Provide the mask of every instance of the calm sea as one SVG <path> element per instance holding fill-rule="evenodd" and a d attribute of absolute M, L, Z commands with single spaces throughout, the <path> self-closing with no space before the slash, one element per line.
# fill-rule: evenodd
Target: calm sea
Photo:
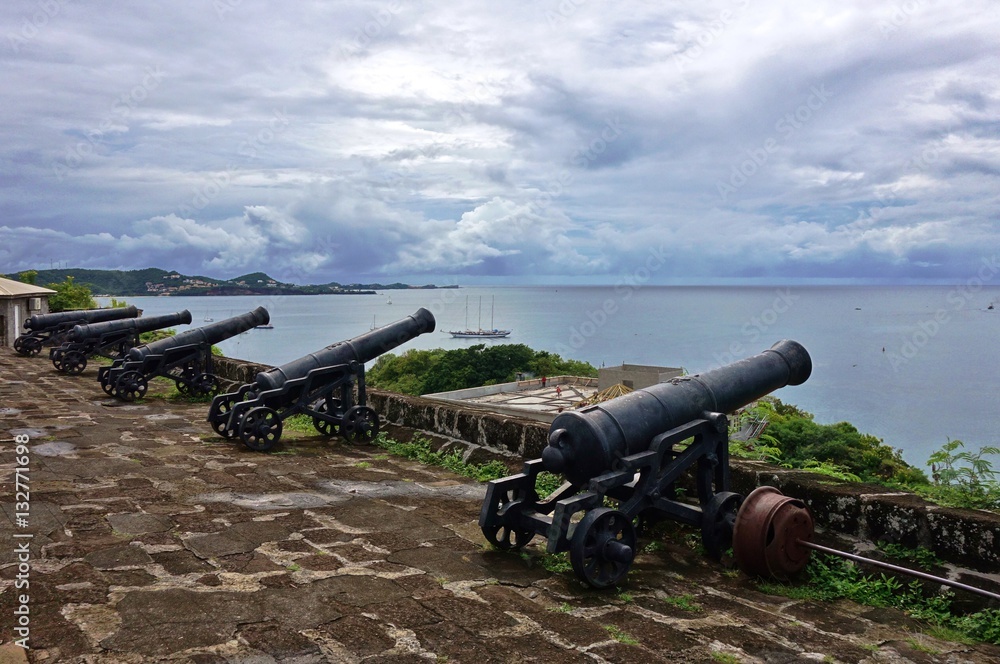
<path fill-rule="evenodd" d="M 963 440 L 968 448 L 1000 444 L 1000 409 L 996 398 L 1000 363 L 1000 288 L 970 286 L 690 287 L 505 287 L 388 291 L 375 295 L 203 297 L 138 297 L 126 299 L 152 315 L 190 309 L 197 327 L 207 318 L 222 319 L 263 305 L 269 310 L 274 330 L 252 330 L 220 344 L 226 355 L 268 364 L 279 364 L 401 318 L 424 306 L 436 315 L 438 329 L 399 348 L 464 348 L 478 341 L 452 339 L 446 330 L 481 327 L 512 328 L 510 339 L 484 343 L 521 343 L 600 366 L 628 363 L 680 366 L 693 374 L 760 352 L 784 337 L 798 341 L 809 350 L 815 367 L 806 384 L 777 391 L 776 396 L 815 414 L 820 423 L 847 421 L 897 447 L 908 462 L 923 467 L 929 455 L 950 438 Z"/>

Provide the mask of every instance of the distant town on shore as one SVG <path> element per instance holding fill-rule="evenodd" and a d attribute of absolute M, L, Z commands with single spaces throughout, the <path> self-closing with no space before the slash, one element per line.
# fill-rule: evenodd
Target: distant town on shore
<path fill-rule="evenodd" d="M 126 271 L 120 270 L 100 270 L 76 268 L 37 270 L 36 283 L 40 285 L 63 282 L 68 277 L 73 277 L 74 283 L 88 287 L 95 296 L 180 296 L 287 295 L 343 294 L 373 294 L 381 290 L 455 288 L 459 286 L 413 285 L 401 283 L 360 283 L 342 284 L 334 282 L 316 285 L 300 285 L 280 282 L 263 272 L 255 272 L 226 280 L 202 276 L 191 276 L 156 268 Z M 12 273 L 4 276 L 16 280 L 19 273 Z"/>

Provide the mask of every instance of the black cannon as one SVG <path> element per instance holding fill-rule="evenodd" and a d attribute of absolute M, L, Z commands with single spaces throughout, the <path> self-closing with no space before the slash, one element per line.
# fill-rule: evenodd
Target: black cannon
<path fill-rule="evenodd" d="M 560 413 L 551 424 L 548 444 L 540 458 L 526 462 L 522 473 L 489 482 L 479 521 L 483 534 L 499 549 L 523 548 L 535 534 L 546 535 L 548 553 L 567 551 L 576 574 L 593 587 L 607 587 L 618 583 L 626 574 L 636 554 L 635 517 L 648 524 L 668 519 L 700 527 L 706 552 L 718 560 L 731 543 L 734 523 L 744 497 L 730 490 L 727 414 L 781 387 L 801 384 L 811 375 L 811 360 L 803 345 L 784 339 L 760 354 L 701 374 L 681 377 L 579 410 Z M 542 500 L 535 488 L 538 474 L 543 470 L 564 475 L 564 485 Z M 695 491 L 691 499 L 685 499 L 683 482 L 693 480 Z"/>
<path fill-rule="evenodd" d="M 126 401 L 133 401 L 144 396 L 147 392 L 149 379 L 158 376 L 173 379 L 182 394 L 200 396 L 215 394 L 219 389 L 219 380 L 213 373 L 211 346 L 255 327 L 269 323 L 269 314 L 262 306 L 253 311 L 130 349 L 125 357 L 117 360 L 109 367 L 100 367 L 97 378 L 106 393 Z"/>
<path fill-rule="evenodd" d="M 65 342 L 72 328 L 78 325 L 139 317 L 139 310 L 134 306 L 99 309 L 68 311 L 56 313 L 33 315 L 24 322 L 24 328 L 30 331 L 14 340 L 14 348 L 20 354 L 26 356 L 38 355 L 43 346 L 57 346 Z"/>
<path fill-rule="evenodd" d="M 251 450 L 267 451 L 280 439 L 284 420 L 298 413 L 310 415 L 317 431 L 326 436 L 338 434 L 350 441 L 369 442 L 378 434 L 378 415 L 367 404 L 364 363 L 424 333 L 435 330 L 435 318 L 429 310 L 422 308 L 412 315 L 345 341 L 339 342 L 274 369 L 257 374 L 253 383 L 243 385 L 236 392 L 215 396 L 207 418 L 216 432 L 227 438 L 239 437 Z M 357 404 L 354 400 L 355 384 L 357 388 Z"/>
<path fill-rule="evenodd" d="M 130 349 L 140 344 L 139 334 L 183 324 L 190 324 L 192 320 L 190 312 L 185 310 L 177 313 L 80 325 L 73 327 L 68 334 L 68 340 L 61 345 L 50 349 L 50 357 L 56 369 L 64 373 L 74 375 L 82 373 L 87 365 L 88 358 L 99 355 L 113 359 L 123 358 Z"/>

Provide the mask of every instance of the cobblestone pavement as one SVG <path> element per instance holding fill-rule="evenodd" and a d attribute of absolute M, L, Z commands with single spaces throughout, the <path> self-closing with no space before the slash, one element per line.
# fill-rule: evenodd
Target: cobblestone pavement
<path fill-rule="evenodd" d="M 586 590 L 569 572 L 553 573 L 541 567 L 542 549 L 534 542 L 524 556 L 489 550 L 476 524 L 484 486 L 368 448 L 303 434 L 269 454 L 258 454 L 215 436 L 204 420 L 207 406 L 147 397 L 144 403 L 126 405 L 104 397 L 91 367 L 80 377 L 62 377 L 45 358 L 26 359 L 0 348 L 0 429 L 4 519 L 0 520 L 0 662 L 421 662 L 1000 662 L 1000 647 L 959 645 L 934 639 L 899 612 L 839 603 L 820 604 L 764 594 L 751 581 L 703 558 L 679 536 L 640 553 L 622 591 Z M 13 492 L 15 435 L 30 438 L 30 513 L 27 527 L 17 526 Z M 29 596 L 31 651 L 12 645 L 21 593 Z M 29 589 L 16 590 L 19 571 L 15 535 L 30 533 Z"/>

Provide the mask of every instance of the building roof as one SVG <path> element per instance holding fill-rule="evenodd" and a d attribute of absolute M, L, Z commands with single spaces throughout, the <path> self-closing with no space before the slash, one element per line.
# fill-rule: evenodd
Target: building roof
<path fill-rule="evenodd" d="M 30 284 L 28 284 L 0 277 L 0 297 L 19 297 L 45 295 L 56 293 L 54 290 Z"/>

